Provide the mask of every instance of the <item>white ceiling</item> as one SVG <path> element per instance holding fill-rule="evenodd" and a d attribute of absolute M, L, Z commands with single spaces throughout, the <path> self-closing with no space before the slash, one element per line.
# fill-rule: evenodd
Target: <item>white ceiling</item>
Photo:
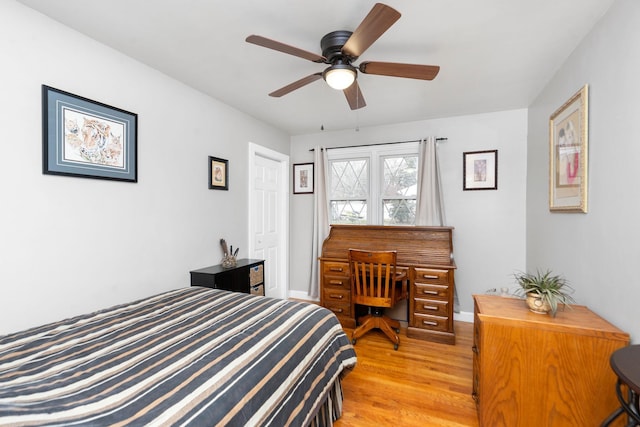
<path fill-rule="evenodd" d="M 358 81 L 368 106 L 356 111 L 350 110 L 343 93 L 329 88 L 322 79 L 280 98 L 268 97 L 269 93 L 305 76 L 321 71 L 327 66 L 244 42 L 247 35 L 256 34 L 320 54 L 319 42 L 323 35 L 334 30 L 354 30 L 376 2 L 368 0 L 226 0 L 17 0 L 196 89 L 292 134 L 314 133 L 324 129 L 333 130 L 521 108 L 527 107 L 562 63 L 615 0 L 386 0 L 386 4 L 398 10 L 403 16 L 356 61 L 380 61 L 440 65 L 440 74 L 432 81 L 359 74 Z M 576 82 L 577 88 L 586 82 Z"/>

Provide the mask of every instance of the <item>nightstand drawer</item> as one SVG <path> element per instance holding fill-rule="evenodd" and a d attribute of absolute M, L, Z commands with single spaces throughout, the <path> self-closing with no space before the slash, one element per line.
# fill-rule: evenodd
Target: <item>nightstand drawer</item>
<path fill-rule="evenodd" d="M 414 312 L 419 313 L 438 316 L 443 317 L 448 317 L 449 310 L 448 305 L 448 301 L 430 300 L 429 299 L 415 298 L 414 301 Z"/>
<path fill-rule="evenodd" d="M 416 275 L 415 282 L 417 283 L 440 284 L 449 284 L 449 271 L 447 270 L 417 268 L 415 268 Z"/>

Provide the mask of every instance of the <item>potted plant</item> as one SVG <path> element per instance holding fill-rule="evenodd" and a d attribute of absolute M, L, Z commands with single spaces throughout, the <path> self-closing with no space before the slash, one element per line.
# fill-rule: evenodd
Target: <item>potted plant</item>
<path fill-rule="evenodd" d="M 529 273 L 521 273 L 515 274 L 515 279 L 521 287 L 515 293 L 526 298 L 526 302 L 531 311 L 544 314 L 549 313 L 555 318 L 559 303 L 565 306 L 575 302 L 570 294 L 574 291 L 565 278 L 560 275 L 555 275 L 549 270 L 542 272 L 538 270 L 535 274 Z"/>

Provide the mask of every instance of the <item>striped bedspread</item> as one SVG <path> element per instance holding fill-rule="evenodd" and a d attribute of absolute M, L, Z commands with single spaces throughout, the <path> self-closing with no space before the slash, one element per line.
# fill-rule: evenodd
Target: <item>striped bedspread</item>
<path fill-rule="evenodd" d="M 320 306 L 190 286 L 134 302 L 21 332 L 0 337 L 0 425 L 36 425 L 93 426 L 116 425 L 147 426 L 151 425 L 234 426 L 250 425 L 305 426 L 315 421 L 331 423 L 331 408 L 341 409 L 340 378 L 352 368 L 356 361 L 355 352 L 334 315 Z"/>

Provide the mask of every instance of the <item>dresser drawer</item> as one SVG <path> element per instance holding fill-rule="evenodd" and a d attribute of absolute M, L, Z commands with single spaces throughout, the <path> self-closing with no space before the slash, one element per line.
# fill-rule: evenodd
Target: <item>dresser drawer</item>
<path fill-rule="evenodd" d="M 450 294 L 450 289 L 448 285 L 434 284 L 414 283 L 414 297 L 416 300 L 420 298 L 439 299 L 448 301 Z"/>
<path fill-rule="evenodd" d="M 413 318 L 413 323 L 411 326 L 418 328 L 444 332 L 449 332 L 449 318 L 447 317 L 436 316 L 419 313 L 414 313 Z"/>
<path fill-rule="evenodd" d="M 416 298 L 414 300 L 414 313 L 418 313 L 437 316 L 444 317 L 449 317 L 449 305 L 448 301 L 432 300 L 428 299 Z"/>
<path fill-rule="evenodd" d="M 322 274 L 325 275 L 337 276 L 346 277 L 350 277 L 349 268 L 349 264 L 342 262 L 330 262 L 326 261 L 328 262 L 323 262 L 323 269 Z"/>
<path fill-rule="evenodd" d="M 419 268 L 414 269 L 416 273 L 415 282 L 417 283 L 440 284 L 449 284 L 449 270 L 431 269 Z"/>

